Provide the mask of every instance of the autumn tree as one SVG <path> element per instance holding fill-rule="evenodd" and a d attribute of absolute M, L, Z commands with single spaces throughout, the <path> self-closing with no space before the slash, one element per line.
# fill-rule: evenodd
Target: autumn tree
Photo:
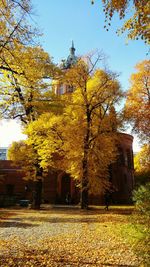
<path fill-rule="evenodd" d="M 54 97 L 51 91 L 50 82 L 45 81 L 45 77 L 51 79 L 57 71 L 48 54 L 39 46 L 35 45 L 34 41 L 36 36 L 36 33 L 28 22 L 27 18 L 31 11 L 30 1 L 26 0 L 13 0 L 5 1 L 0 1 L 0 7 L 1 25 L 0 30 L 1 32 L 0 47 L 0 114 L 1 118 L 21 119 L 22 125 L 26 125 L 30 122 L 35 120 L 45 109 L 47 110 L 51 108 L 53 109 L 52 104 Z M 37 175 L 37 182 L 41 184 L 42 170 L 39 164 L 36 163 Z M 38 197 L 36 205 L 37 209 L 40 206 L 39 197 Z"/>
<path fill-rule="evenodd" d="M 149 212 L 150 192 L 150 186 L 149 182 L 150 176 L 150 134 L 149 136 L 150 128 L 150 67 L 150 60 L 145 60 L 136 65 L 137 72 L 131 75 L 131 85 L 127 93 L 127 98 L 125 106 L 125 116 L 128 121 L 131 122 L 133 132 L 137 133 L 140 139 L 143 144 L 141 151 L 136 155 L 134 159 L 135 169 L 135 180 L 137 188 L 133 195 L 133 199 L 135 202 L 135 206 L 139 216 L 137 217 L 138 223 L 142 220 L 142 223 L 144 227 L 144 233 L 142 233 L 142 238 L 136 248 L 147 261 L 148 257 L 150 236 L 149 229 L 150 216 Z"/>
<path fill-rule="evenodd" d="M 18 166 L 20 166 L 24 172 L 25 176 L 23 177 L 26 179 L 30 179 L 34 180 L 36 171 L 36 168 L 34 167 L 36 163 L 36 156 L 33 150 L 33 147 L 28 145 L 27 145 L 25 141 L 20 141 L 16 142 L 16 141 L 12 143 L 8 150 L 8 155 L 7 153 L 8 159 L 13 161 L 13 165 Z"/>
<path fill-rule="evenodd" d="M 137 154 L 136 154 L 134 158 L 135 176 L 135 181 L 137 186 L 144 184 L 144 185 L 148 182 L 150 182 L 150 146 L 149 144 L 145 144 Z"/>
<path fill-rule="evenodd" d="M 125 0 L 102 0 L 102 5 L 103 11 L 105 15 L 105 25 L 104 27 L 108 30 L 111 24 L 111 21 L 115 13 L 119 13 L 119 18 L 124 21 L 124 22 L 123 26 L 118 30 L 119 35 L 121 33 L 127 32 L 127 35 L 129 39 L 139 39 L 139 38 L 145 41 L 145 43 L 150 43 L 150 37 L 149 16 L 149 12 L 150 6 L 149 1 L 145 0 L 140 1 L 138 0 L 131 0 L 133 1 Z M 97 1 L 91 0 L 91 3 L 93 4 Z"/>
<path fill-rule="evenodd" d="M 150 134 L 150 61 L 148 60 L 144 60 L 136 65 L 136 68 L 137 72 L 131 75 L 131 81 L 130 79 L 131 84 L 130 88 L 127 93 L 127 98 L 125 106 L 125 117 L 132 123 L 133 131 L 138 134 L 141 139 L 142 140 L 148 142 L 150 141 L 149 136 L 150 138 L 149 132 Z"/>
<path fill-rule="evenodd" d="M 51 98 L 50 85 L 43 79 L 46 77 L 52 77 L 52 72 L 53 64 L 48 54 L 44 52 L 42 48 L 38 47 L 28 47 L 26 48 L 20 45 L 16 44 L 16 48 L 14 53 L 17 62 L 13 63 L 13 58 L 10 58 L 10 69 L 12 65 L 13 71 L 9 70 L 2 70 L 2 74 L 0 80 L 0 90 L 1 100 L 0 102 L 1 112 L 4 118 L 10 118 L 14 119 L 18 117 L 23 122 L 26 124 L 30 121 L 35 119 L 41 111 L 46 104 Z M 47 89 L 47 88 L 49 88 L 49 93 Z"/>
<path fill-rule="evenodd" d="M 0 55 L 0 71 L 3 70 L 9 70 L 13 71 L 13 65 L 9 64 L 11 59 L 15 63 L 16 60 L 15 55 L 16 44 L 20 44 L 24 46 L 27 46 L 33 44 L 35 35 L 39 34 L 38 33 L 30 24 L 29 22 L 31 13 L 31 5 L 29 0 L 0 0 Z M 18 70 L 14 70 L 15 73 Z"/>
<path fill-rule="evenodd" d="M 23 179 L 30 181 L 30 179 L 33 183 L 32 200 L 32 207 L 35 208 L 37 207 L 37 203 L 41 203 L 42 185 L 42 179 L 44 179 L 43 170 L 39 166 L 39 160 L 37 156 L 37 152 L 33 145 L 29 145 L 24 141 L 19 141 L 17 142 L 13 142 L 9 148 L 8 151 L 8 159 L 12 161 L 12 165 L 15 166 L 20 166 L 21 170 L 23 171 L 24 175 Z M 37 181 L 37 171 L 39 167 L 39 173 L 42 173 L 42 178 L 41 176 L 38 182 Z"/>
<path fill-rule="evenodd" d="M 115 161 L 116 151 L 115 143 L 117 134 L 114 125 L 114 121 L 117 128 L 117 118 L 114 111 L 114 106 L 120 99 L 122 95 L 119 84 L 116 79 L 116 75 L 102 70 L 95 70 L 96 61 L 93 64 L 91 56 L 85 59 L 88 61 L 79 60 L 77 64 L 65 72 L 62 81 L 66 84 L 74 87 L 75 91 L 71 94 L 62 96 L 62 100 L 64 103 L 64 111 L 62 115 L 57 116 L 49 114 L 43 114 L 37 121 L 32 123 L 28 126 L 27 133 L 29 137 L 28 142 L 30 145 L 34 143 L 41 159 L 41 163 L 42 167 L 47 168 L 49 166 L 64 170 L 74 178 L 81 189 L 81 208 L 88 208 L 88 192 L 98 193 L 104 184 L 105 186 L 108 181 L 109 172 L 108 169 L 110 164 Z M 102 57 L 97 57 L 97 63 L 101 58 Z"/>
<path fill-rule="evenodd" d="M 50 82 L 45 81 L 45 77 L 51 79 L 55 71 L 55 67 L 47 53 L 43 51 L 43 49 L 39 47 L 26 47 L 16 42 L 12 57 L 9 57 L 9 69 L 1 69 L 0 86 L 0 113 L 3 118 L 20 119 L 20 120 L 24 126 L 33 121 L 45 110 L 52 108 L 52 103 L 55 97 L 52 92 Z M 37 164 L 37 177 L 42 176 L 41 168 Z M 15 62 L 13 59 L 15 56 Z M 38 179 L 41 185 L 39 177 Z M 40 205 L 37 203 L 37 207 Z"/>
<path fill-rule="evenodd" d="M 45 105 L 51 100 L 52 94 L 50 91 L 50 82 L 49 84 L 45 81 L 45 77 L 51 79 L 55 75 L 57 71 L 49 55 L 39 46 L 32 43 L 36 33 L 28 22 L 26 17 L 30 15 L 31 9 L 30 0 L 16 0 L 0 1 L 1 26 L 0 29 L 1 30 L 0 55 L 0 69 L 1 73 L 0 80 L 0 112 L 3 118 L 19 118 L 22 122 L 26 124 L 30 121 L 34 120 L 41 112 L 45 108 L 49 107 Z"/>

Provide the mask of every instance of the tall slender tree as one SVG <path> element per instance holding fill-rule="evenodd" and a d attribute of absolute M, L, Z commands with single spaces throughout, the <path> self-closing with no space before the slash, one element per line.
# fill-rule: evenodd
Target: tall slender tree
<path fill-rule="evenodd" d="M 31 13 L 31 6 L 29 0 L 0 0 L 0 15 L 1 19 L 0 24 L 0 31 L 1 35 L 0 40 L 0 117 L 4 118 L 20 119 L 22 125 L 26 125 L 30 122 L 35 120 L 45 109 L 50 109 L 52 101 L 52 95 L 50 83 L 45 82 L 45 78 L 52 78 L 56 70 L 56 69 L 49 55 L 39 46 L 35 45 L 34 41 L 38 33 L 29 25 L 28 19 Z M 34 200 L 34 207 L 38 208 L 40 207 L 41 191 L 42 169 L 39 163 L 38 156 L 35 165 L 36 169 L 35 190 L 36 194 Z M 36 149 L 33 144 L 34 153 Z"/>

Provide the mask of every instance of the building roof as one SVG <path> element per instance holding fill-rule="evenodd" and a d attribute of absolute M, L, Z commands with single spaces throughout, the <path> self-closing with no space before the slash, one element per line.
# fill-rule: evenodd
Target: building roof
<path fill-rule="evenodd" d="M 77 57 L 75 54 L 75 50 L 76 50 L 74 46 L 74 42 L 72 40 L 72 44 L 70 48 L 70 53 L 66 60 L 64 60 L 66 59 L 62 60 L 61 67 L 63 69 L 69 69 L 72 65 L 76 64 L 78 58 Z"/>

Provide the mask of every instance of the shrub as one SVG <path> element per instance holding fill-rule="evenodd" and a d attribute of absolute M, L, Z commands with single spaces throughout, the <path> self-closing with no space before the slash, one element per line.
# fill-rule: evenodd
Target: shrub
<path fill-rule="evenodd" d="M 135 221 L 136 221 L 136 225 L 140 225 L 140 227 L 138 227 L 138 231 L 140 231 L 142 235 L 138 242 L 136 246 L 136 249 L 140 255 L 141 257 L 142 255 L 143 260 L 146 265 L 144 266 L 150 266 L 150 183 L 148 183 L 144 186 L 140 186 L 137 190 L 134 191 L 133 199 L 135 202 L 136 213 L 134 217 Z M 142 228 L 141 226 L 142 224 Z"/>

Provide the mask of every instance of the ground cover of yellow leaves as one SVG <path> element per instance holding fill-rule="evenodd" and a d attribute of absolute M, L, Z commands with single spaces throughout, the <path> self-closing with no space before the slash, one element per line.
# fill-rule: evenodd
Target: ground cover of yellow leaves
<path fill-rule="evenodd" d="M 140 266 L 140 261 L 134 253 L 132 246 L 121 234 L 122 229 L 130 223 L 130 216 L 131 210 L 110 209 L 110 211 L 106 212 L 102 209 L 83 211 L 77 209 L 49 208 L 38 211 L 33 211 L 29 209 L 0 209 L 0 267 L 29 267 L 33 266 L 38 267 L 45 267 L 49 266 L 54 267 L 67 267 L 76 266 L 80 267 L 113 266 L 117 266 L 121 267 L 130 266 Z"/>

